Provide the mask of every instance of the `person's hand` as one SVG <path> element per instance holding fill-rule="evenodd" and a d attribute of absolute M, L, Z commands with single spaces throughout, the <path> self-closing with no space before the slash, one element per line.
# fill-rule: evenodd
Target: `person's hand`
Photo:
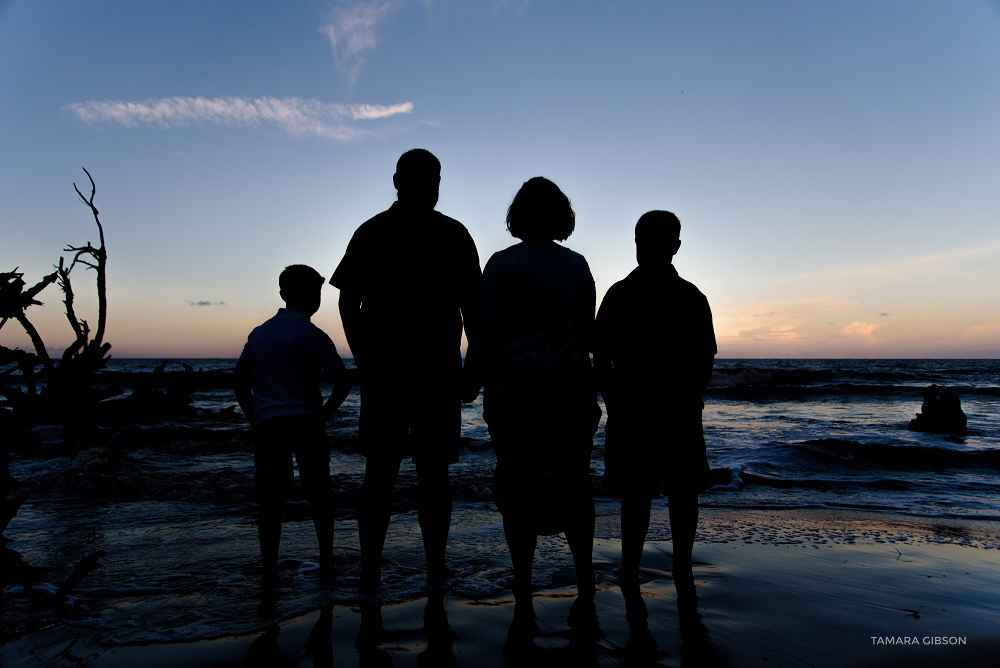
<path fill-rule="evenodd" d="M 470 403 L 476 400 L 479 395 L 482 383 L 478 365 L 476 363 L 477 358 L 467 355 L 465 361 L 462 371 L 460 395 L 462 403 Z"/>
<path fill-rule="evenodd" d="M 461 393 L 461 401 L 464 403 L 469 403 L 473 402 L 478 398 L 480 391 L 480 385 L 477 381 L 463 383 Z"/>

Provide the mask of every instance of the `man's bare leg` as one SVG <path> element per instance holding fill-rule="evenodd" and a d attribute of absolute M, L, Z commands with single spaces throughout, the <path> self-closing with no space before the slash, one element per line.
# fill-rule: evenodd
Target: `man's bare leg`
<path fill-rule="evenodd" d="M 359 512 L 359 539 L 361 551 L 361 589 L 369 591 L 377 589 L 381 581 L 381 558 L 391 514 L 392 495 L 401 460 L 396 457 L 368 457 L 366 461 L 365 475 L 362 487 Z"/>
<path fill-rule="evenodd" d="M 433 589 L 444 587 L 447 583 L 446 548 L 450 530 L 452 507 L 452 496 L 447 463 L 416 463 L 418 482 L 418 518 L 425 550 L 428 588 Z"/>
<path fill-rule="evenodd" d="M 621 512 L 622 552 L 622 562 L 619 572 L 619 580 L 630 585 L 638 583 L 641 558 L 650 521 L 651 499 L 647 494 L 632 494 L 626 493 L 622 495 Z"/>

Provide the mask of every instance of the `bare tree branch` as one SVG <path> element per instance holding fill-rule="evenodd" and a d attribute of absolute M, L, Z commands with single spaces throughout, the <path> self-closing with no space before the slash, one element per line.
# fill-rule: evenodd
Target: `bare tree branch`
<path fill-rule="evenodd" d="M 86 247 L 80 248 L 70 247 L 69 252 L 76 252 L 74 264 L 78 261 L 93 269 L 97 272 L 98 309 L 98 320 L 97 329 L 92 342 L 94 346 L 98 347 L 102 344 L 107 322 L 106 266 L 107 257 L 104 232 L 99 216 L 99 212 L 94 203 L 96 192 L 96 185 L 91 175 L 87 169 L 83 168 L 91 184 L 91 196 L 86 198 L 74 182 L 74 189 L 82 201 L 90 208 L 99 232 L 100 248 L 94 248 L 89 240 Z M 95 264 L 91 264 L 79 258 L 84 254 L 89 254 L 94 258 Z"/>
<path fill-rule="evenodd" d="M 64 301 L 67 317 L 72 328 L 77 342 L 82 340 L 86 343 L 85 336 L 75 312 L 74 299 L 75 298 L 70 278 L 70 273 L 72 265 L 68 268 L 65 267 L 64 259 L 60 258 L 58 267 L 56 267 L 59 278 L 59 284 L 65 296 Z"/>
<path fill-rule="evenodd" d="M 44 343 L 39 334 L 32 324 L 22 312 L 15 317 L 25 330 L 34 345 L 37 355 L 41 360 L 47 371 L 53 371 L 54 367 L 53 363 L 46 350 Z"/>

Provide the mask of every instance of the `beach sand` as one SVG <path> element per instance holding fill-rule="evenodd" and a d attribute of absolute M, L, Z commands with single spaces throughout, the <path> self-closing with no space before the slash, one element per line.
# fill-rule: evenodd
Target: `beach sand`
<path fill-rule="evenodd" d="M 791 666 L 1000 665 L 1000 523 L 807 509 L 781 510 L 704 509 L 694 554 L 698 602 L 696 611 L 678 607 L 671 576 L 670 541 L 647 542 L 640 590 L 648 615 L 648 630 L 629 625 L 624 600 L 613 571 L 620 555 L 615 512 L 600 514 L 593 561 L 598 584 L 596 603 L 599 629 L 571 630 L 566 620 L 574 595 L 569 557 L 558 538 L 541 541 L 538 567 L 557 566 L 548 583 L 537 587 L 534 600 L 541 634 L 531 642 L 505 646 L 513 609 L 512 596 L 473 597 L 459 580 L 449 596 L 364 607 L 339 602 L 246 635 L 198 641 L 105 647 L 83 634 L 71 639 L 56 627 L 9 640 L 1 647 L 2 665 L 183 666 L 518 666 L 542 664 L 582 666 Z M 419 543 L 411 517 L 394 522 L 395 540 Z M 497 576 L 503 578 L 506 550 L 494 548 Z M 662 535 L 666 520 L 662 511 L 654 517 L 651 535 Z"/>

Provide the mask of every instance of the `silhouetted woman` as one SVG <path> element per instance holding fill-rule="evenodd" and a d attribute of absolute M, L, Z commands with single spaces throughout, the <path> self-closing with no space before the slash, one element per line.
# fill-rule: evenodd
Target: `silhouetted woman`
<path fill-rule="evenodd" d="M 497 456 L 494 498 L 501 514 L 514 572 L 515 627 L 527 633 L 536 630 L 531 597 L 531 569 L 538 536 L 564 532 L 570 547 L 576 572 L 579 595 L 573 611 L 579 614 L 593 614 L 594 581 L 591 558 L 594 528 L 594 509 L 590 479 L 590 457 L 593 439 L 600 417 L 589 351 L 596 301 L 594 280 L 584 256 L 555 243 L 566 239 L 575 229 L 575 216 L 569 200 L 553 182 L 537 176 L 523 184 L 507 211 L 507 229 L 522 242 L 492 255 L 484 270 L 479 328 L 472 347 L 472 357 L 482 364 L 484 385 L 484 415 Z"/>

